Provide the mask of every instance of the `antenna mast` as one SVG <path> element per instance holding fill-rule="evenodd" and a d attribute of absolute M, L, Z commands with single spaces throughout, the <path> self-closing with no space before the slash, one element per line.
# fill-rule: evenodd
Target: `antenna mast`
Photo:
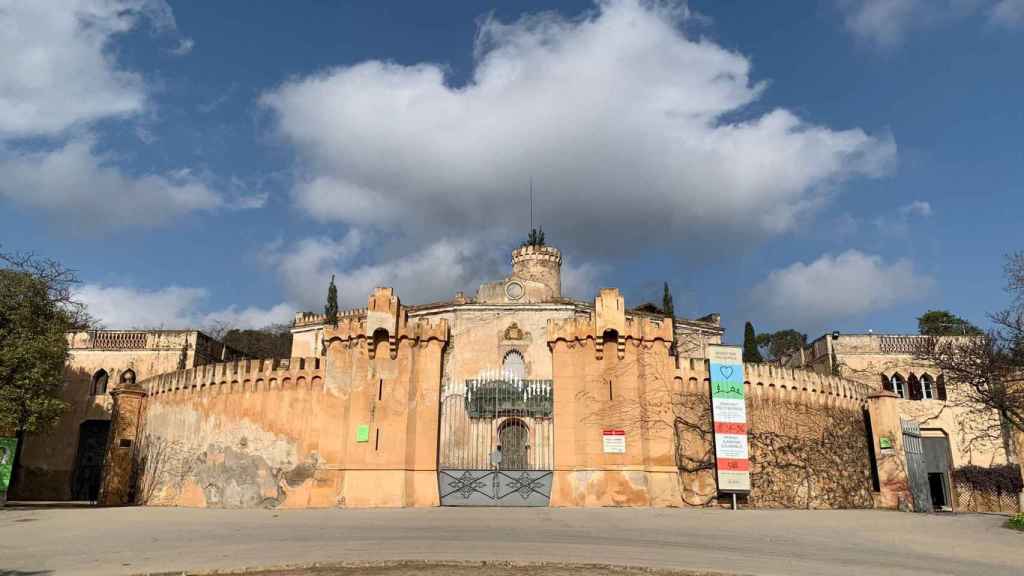
<path fill-rule="evenodd" d="M 531 232 L 534 228 L 533 209 L 533 190 L 532 175 L 529 182 L 530 188 L 530 224 Z"/>

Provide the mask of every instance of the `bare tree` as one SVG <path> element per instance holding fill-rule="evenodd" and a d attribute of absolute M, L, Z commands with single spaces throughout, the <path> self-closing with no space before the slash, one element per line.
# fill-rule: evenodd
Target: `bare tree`
<path fill-rule="evenodd" d="M 917 358 L 934 365 L 942 372 L 948 386 L 955 387 L 963 408 L 981 413 L 997 412 L 1000 418 L 987 429 L 987 434 L 1002 436 L 1008 426 L 1024 433 L 1024 251 L 1007 256 L 1005 271 L 1011 302 L 1007 309 L 991 314 L 993 328 L 983 335 L 971 336 L 922 338 L 914 353 Z"/>

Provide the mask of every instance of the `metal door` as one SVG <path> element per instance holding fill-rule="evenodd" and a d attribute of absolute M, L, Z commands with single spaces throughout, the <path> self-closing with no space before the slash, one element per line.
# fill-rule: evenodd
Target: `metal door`
<path fill-rule="evenodd" d="M 912 420 L 901 419 L 901 424 L 903 436 L 903 445 L 907 463 L 907 473 L 909 486 L 912 494 L 914 512 L 926 512 L 932 509 L 927 471 L 920 429 L 918 423 Z"/>
<path fill-rule="evenodd" d="M 930 499 L 933 509 L 951 508 L 949 485 L 950 469 L 950 452 L 948 439 L 944 437 L 923 437 L 922 441 L 925 458 L 925 465 L 929 483 Z"/>
<path fill-rule="evenodd" d="M 553 386 L 551 380 L 530 380 L 519 378 L 513 373 L 495 372 L 480 378 L 445 384 L 442 389 L 438 476 L 441 504 L 447 506 L 547 506 L 550 499 L 553 463 Z"/>

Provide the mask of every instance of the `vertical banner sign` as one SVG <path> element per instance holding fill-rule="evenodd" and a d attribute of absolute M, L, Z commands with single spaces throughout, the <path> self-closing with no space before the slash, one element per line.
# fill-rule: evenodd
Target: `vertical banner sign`
<path fill-rule="evenodd" d="M 17 438 L 7 437 L 0 437 L 0 493 L 6 492 L 10 482 L 17 443 Z"/>
<path fill-rule="evenodd" d="M 742 348 L 734 346 L 710 345 L 708 351 L 718 487 L 720 492 L 750 492 L 749 452 L 744 382 L 744 369 L 742 361 Z"/>

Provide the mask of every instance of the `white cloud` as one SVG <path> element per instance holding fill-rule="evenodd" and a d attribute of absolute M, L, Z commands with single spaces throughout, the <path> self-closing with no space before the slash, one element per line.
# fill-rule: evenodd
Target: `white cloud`
<path fill-rule="evenodd" d="M 141 112 L 146 104 L 147 96 L 142 76 L 120 68 L 110 45 L 112 38 L 136 27 L 141 19 L 149 20 L 157 29 L 174 30 L 174 18 L 164 0 L 0 0 L 0 101 L 0 138 L 56 135 L 75 125 L 111 117 L 125 117 Z"/>
<path fill-rule="evenodd" d="M 225 199 L 201 178 L 184 169 L 163 174 L 127 175 L 108 157 L 95 153 L 95 143 L 91 137 L 71 139 L 60 148 L 39 152 L 20 152 L 0 150 L 0 195 L 25 206 L 47 210 L 73 219 L 80 229 L 155 225 L 192 211 L 216 209 L 226 204 Z"/>
<path fill-rule="evenodd" d="M 809 264 L 797 262 L 787 267 L 773 271 L 751 291 L 751 301 L 758 312 L 774 320 L 802 329 L 821 329 L 837 321 L 880 310 L 921 296 L 931 289 L 933 281 L 930 277 L 918 274 L 909 260 L 898 260 L 887 264 L 881 256 L 850 250 L 836 256 L 825 254 Z"/>
<path fill-rule="evenodd" d="M 112 42 L 117 36 L 137 28 L 146 21 L 156 33 L 178 35 L 173 12 L 165 0 L 38 0 L 29 2 L 0 0 L 0 198 L 74 219 L 75 229 L 108 229 L 165 222 L 189 212 L 226 208 L 249 208 L 262 206 L 266 196 L 247 196 L 242 193 L 223 194 L 188 169 L 166 172 L 145 171 L 132 175 L 120 167 L 121 159 L 98 151 L 98 138 L 92 127 L 99 120 L 137 116 L 148 108 L 147 91 L 142 75 L 120 68 Z M 146 145 L 158 139 L 149 127 L 140 122 L 135 128 L 136 136 Z M 28 147 L 24 138 L 42 137 L 43 141 Z M 182 37 L 177 51 L 191 47 L 191 41 Z"/>
<path fill-rule="evenodd" d="M 291 324 L 297 309 L 294 305 L 284 302 L 268 308 L 264 308 L 253 306 L 242 308 L 234 306 L 205 314 L 197 325 L 201 326 L 220 325 L 244 329 L 257 329 L 280 324 Z"/>
<path fill-rule="evenodd" d="M 858 38 L 883 50 L 892 49 L 904 43 L 911 31 L 960 21 L 981 11 L 986 12 L 992 23 L 1008 27 L 1024 24 L 1024 0 L 836 0 L 843 14 L 847 29 Z"/>
<path fill-rule="evenodd" d="M 905 216 L 930 217 L 933 212 L 930 203 L 926 201 L 915 201 L 903 206 L 899 210 L 900 214 Z"/>
<path fill-rule="evenodd" d="M 999 0 L 992 8 L 990 14 L 991 21 L 996 24 L 1008 27 L 1016 27 L 1024 25 L 1024 0 Z"/>
<path fill-rule="evenodd" d="M 618 0 L 599 3 L 593 14 L 570 21 L 548 13 L 507 24 L 487 19 L 479 30 L 473 76 L 465 86 L 451 86 L 442 65 L 429 63 L 407 66 L 373 60 L 289 81 L 260 99 L 276 115 L 279 134 L 298 151 L 298 177 L 293 190 L 296 203 L 313 218 L 381 230 L 401 229 L 409 253 L 438 242 L 477 241 L 480 229 L 509 239 L 527 228 L 526 188 L 530 175 L 536 184 L 538 216 L 552 242 L 590 259 L 688 240 L 717 241 L 724 237 L 764 237 L 788 231 L 805 215 L 827 202 L 837 185 L 853 177 L 884 176 L 897 156 L 891 136 L 873 137 L 858 129 L 838 130 L 805 122 L 785 108 L 758 115 L 749 111 L 766 87 L 751 80 L 749 60 L 708 40 L 687 37 L 681 30 L 682 5 Z"/>
<path fill-rule="evenodd" d="M 75 296 L 88 307 L 89 312 L 107 328 L 120 329 L 151 329 L 156 328 L 173 329 L 200 328 L 217 325 L 241 328 L 259 328 L 291 321 L 296 308 L 288 303 L 283 303 L 267 308 L 254 307 L 238 308 L 233 306 L 222 310 L 202 312 L 203 304 L 208 297 L 207 290 L 199 288 L 172 286 L 157 290 L 143 290 L 121 286 L 107 286 L 96 284 L 85 284 L 76 290 Z"/>
<path fill-rule="evenodd" d="M 933 210 L 929 202 L 916 200 L 900 207 L 894 213 L 876 217 L 873 222 L 879 234 L 892 237 L 908 236 L 918 224 L 912 220 L 917 219 L 923 219 L 932 217 Z"/>
<path fill-rule="evenodd" d="M 392 256 L 382 256 L 375 248 L 376 242 L 367 241 L 365 232 L 352 229 L 340 241 L 325 237 L 307 238 L 287 247 L 273 246 L 267 250 L 266 258 L 276 268 L 288 299 L 309 310 L 319 310 L 324 305 L 328 283 L 333 273 L 339 292 L 339 304 L 345 308 L 365 307 L 368 296 L 376 286 L 394 287 L 400 298 L 412 304 L 451 299 L 458 290 L 472 291 L 483 281 L 496 280 L 488 274 L 493 270 L 487 246 L 466 240 L 441 239 L 414 252 Z M 364 262 L 370 256 L 374 257 L 373 262 Z"/>
<path fill-rule="evenodd" d="M 171 53 L 178 56 L 183 56 L 189 54 L 193 50 L 194 46 L 194 41 L 190 38 L 182 38 L 176 47 L 170 50 Z"/>
<path fill-rule="evenodd" d="M 907 27 L 914 23 L 914 14 L 925 5 L 920 0 L 839 0 L 845 14 L 845 24 L 852 33 L 861 38 L 882 47 L 892 47 L 902 42 Z"/>

